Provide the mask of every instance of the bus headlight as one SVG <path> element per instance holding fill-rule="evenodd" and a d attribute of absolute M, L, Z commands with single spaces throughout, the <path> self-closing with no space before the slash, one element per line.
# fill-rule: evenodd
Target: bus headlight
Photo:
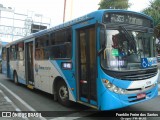
<path fill-rule="evenodd" d="M 125 94 L 125 89 L 120 88 L 114 85 L 107 80 L 105 79 L 103 79 L 103 81 L 105 85 L 110 91 L 120 94 Z"/>

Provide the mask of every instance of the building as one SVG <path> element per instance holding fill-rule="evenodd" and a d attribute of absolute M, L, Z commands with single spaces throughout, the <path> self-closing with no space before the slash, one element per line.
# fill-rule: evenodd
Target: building
<path fill-rule="evenodd" d="M 50 28 L 51 19 L 50 18 L 46 18 L 41 14 L 36 14 L 35 12 L 31 11 L 21 12 L 23 11 L 18 11 L 15 9 L 10 8 L 12 7 L 4 7 L 1 3 L 0 6 L 0 40 L 3 42 L 10 42 L 18 39 L 28 35 L 35 32 L 39 31 L 43 29 Z"/>

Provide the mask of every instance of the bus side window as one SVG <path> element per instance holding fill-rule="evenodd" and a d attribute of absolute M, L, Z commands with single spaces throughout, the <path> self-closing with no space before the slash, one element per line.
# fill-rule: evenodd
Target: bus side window
<path fill-rule="evenodd" d="M 36 49 L 35 52 L 35 58 L 36 60 L 40 59 L 39 54 L 39 49 Z"/>
<path fill-rule="evenodd" d="M 49 55 L 47 58 L 47 54 L 48 54 L 46 50 L 46 49 L 49 45 L 49 35 L 47 34 L 36 38 L 35 43 L 36 47 L 35 48 L 35 59 L 38 60 L 44 60 L 49 58 Z"/>
<path fill-rule="evenodd" d="M 19 60 L 23 60 L 24 58 L 24 43 L 22 42 L 23 43 L 19 43 L 17 46 L 17 59 Z"/>
<path fill-rule="evenodd" d="M 50 39 L 51 41 L 51 45 L 54 45 L 55 43 L 55 33 L 51 33 Z"/>
<path fill-rule="evenodd" d="M 3 48 L 2 51 L 2 60 L 4 60 L 5 62 L 6 58 L 6 48 Z"/>
<path fill-rule="evenodd" d="M 71 29 L 67 29 L 66 32 L 66 42 L 71 42 L 72 40 Z"/>
<path fill-rule="evenodd" d="M 44 49 L 42 48 L 40 48 L 39 55 L 40 55 L 40 59 L 43 60 L 44 58 Z"/>
<path fill-rule="evenodd" d="M 67 28 L 65 29 L 51 33 L 50 39 L 51 41 L 51 45 L 49 49 L 50 49 L 48 53 L 49 53 L 49 58 L 52 59 L 61 59 L 70 58 L 71 56 L 71 43 L 72 39 L 71 32 L 71 28 Z M 47 51 L 46 49 L 45 51 Z"/>
<path fill-rule="evenodd" d="M 65 41 L 65 31 L 63 30 L 59 30 L 61 31 L 57 31 L 55 34 L 55 44 L 59 45 L 57 44 L 63 44 Z"/>
<path fill-rule="evenodd" d="M 10 46 L 10 60 L 16 60 L 17 58 L 17 45 L 14 45 Z"/>

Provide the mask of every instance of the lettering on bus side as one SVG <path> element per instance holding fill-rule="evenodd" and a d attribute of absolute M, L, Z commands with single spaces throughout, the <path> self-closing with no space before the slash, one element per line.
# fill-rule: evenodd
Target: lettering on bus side
<path fill-rule="evenodd" d="M 51 70 L 51 67 L 47 67 L 41 66 L 39 64 L 39 69 L 44 70 Z"/>
<path fill-rule="evenodd" d="M 51 67 L 46 67 L 36 64 L 35 65 L 35 71 L 38 72 L 38 70 L 51 70 Z"/>

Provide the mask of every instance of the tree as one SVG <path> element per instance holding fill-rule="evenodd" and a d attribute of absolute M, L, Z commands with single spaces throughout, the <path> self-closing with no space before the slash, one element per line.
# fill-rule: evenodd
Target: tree
<path fill-rule="evenodd" d="M 100 0 L 102 1 L 98 4 L 100 5 L 99 9 L 128 9 L 131 5 L 131 3 L 130 5 L 128 1 L 130 0 Z"/>
<path fill-rule="evenodd" d="M 154 1 L 150 1 L 150 3 L 149 7 L 143 10 L 142 12 L 150 16 L 154 19 L 155 26 L 158 26 L 156 25 L 160 24 L 160 0 L 152 0 Z"/>
<path fill-rule="evenodd" d="M 157 38 L 160 40 L 160 0 L 152 0 L 154 1 L 150 1 L 150 3 L 149 7 L 143 10 L 142 12 L 150 16 L 154 19 L 154 23 L 155 27 L 154 32 Z"/>
<path fill-rule="evenodd" d="M 154 28 L 154 32 L 157 38 L 160 40 L 160 23 Z"/>

